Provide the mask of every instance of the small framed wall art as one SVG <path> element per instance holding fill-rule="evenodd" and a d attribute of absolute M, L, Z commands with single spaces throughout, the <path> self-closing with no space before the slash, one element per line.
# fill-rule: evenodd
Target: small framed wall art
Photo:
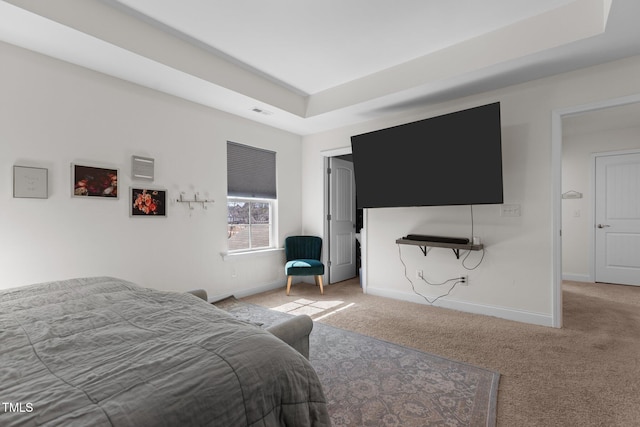
<path fill-rule="evenodd" d="M 118 198 L 118 169 L 105 168 L 75 164 L 71 164 L 72 190 L 72 197 L 79 197 Z"/>
<path fill-rule="evenodd" d="M 13 194 L 13 198 L 37 198 L 44 199 L 48 198 L 48 169 L 42 168 L 19 166 L 14 165 L 13 170 L 14 185 Z"/>
<path fill-rule="evenodd" d="M 130 216 L 135 217 L 141 216 L 152 217 L 166 217 L 167 213 L 167 190 L 161 189 L 154 189 L 135 187 L 130 187 L 130 202 L 131 200 Z"/>

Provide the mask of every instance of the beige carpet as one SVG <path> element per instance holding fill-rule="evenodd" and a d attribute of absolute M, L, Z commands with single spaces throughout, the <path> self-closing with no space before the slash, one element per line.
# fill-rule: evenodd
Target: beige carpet
<path fill-rule="evenodd" d="M 535 326 L 484 316 L 470 314 L 362 294 L 357 279 L 325 287 L 325 295 L 321 296 L 315 285 L 295 284 L 288 298 L 283 289 L 243 298 L 247 302 L 291 312 L 306 312 L 319 321 L 331 325 L 500 372 L 501 376 L 498 397 L 497 426 L 640 426 L 640 287 L 569 282 L 564 284 L 564 327 L 560 329 Z"/>
<path fill-rule="evenodd" d="M 309 360 L 317 372 L 327 399 L 327 409 L 334 427 L 355 426 L 424 427 L 424 426 L 495 427 L 499 373 L 452 360 L 343 329 L 316 322 L 310 337 L 310 348 L 323 350 L 310 352 Z M 232 297 L 215 303 L 217 307 L 227 311 L 239 318 L 267 328 L 292 317 L 288 314 L 238 300 Z M 316 302 L 316 308 L 326 302 Z"/>

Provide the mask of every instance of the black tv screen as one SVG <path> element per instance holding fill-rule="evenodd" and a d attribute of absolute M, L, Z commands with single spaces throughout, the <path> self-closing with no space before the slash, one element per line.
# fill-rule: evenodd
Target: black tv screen
<path fill-rule="evenodd" d="M 351 137 L 358 208 L 497 204 L 503 203 L 500 103 L 499 102 Z"/>

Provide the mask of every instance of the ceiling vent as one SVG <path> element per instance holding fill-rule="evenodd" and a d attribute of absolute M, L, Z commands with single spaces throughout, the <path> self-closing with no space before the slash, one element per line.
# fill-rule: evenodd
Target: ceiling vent
<path fill-rule="evenodd" d="M 273 113 L 273 112 L 259 108 L 260 107 L 255 107 L 250 111 L 252 111 L 259 114 L 268 115 L 272 115 Z"/>

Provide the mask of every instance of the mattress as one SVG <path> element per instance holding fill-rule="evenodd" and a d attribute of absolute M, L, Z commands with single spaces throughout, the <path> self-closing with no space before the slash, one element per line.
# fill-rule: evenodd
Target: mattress
<path fill-rule="evenodd" d="M 190 294 L 157 291 L 115 278 L 97 277 L 51 282 L 0 291 L 0 426 L 94 426 L 330 426 L 324 394 L 316 373 L 306 358 L 260 327 L 236 318 Z"/>

